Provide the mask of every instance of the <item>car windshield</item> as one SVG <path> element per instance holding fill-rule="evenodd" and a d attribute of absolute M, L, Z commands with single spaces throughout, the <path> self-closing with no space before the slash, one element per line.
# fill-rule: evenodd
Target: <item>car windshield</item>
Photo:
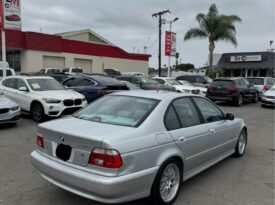
<path fill-rule="evenodd" d="M 58 90 L 65 90 L 65 88 L 59 83 L 54 79 L 42 78 L 38 78 L 36 79 L 28 79 L 27 81 L 30 86 L 32 90 L 37 91 L 41 91 Z"/>
<path fill-rule="evenodd" d="M 249 83 L 253 84 L 252 83 L 255 85 L 264 85 L 264 79 L 262 78 L 247 78 L 248 82 L 249 80 Z"/>
<path fill-rule="evenodd" d="M 205 76 L 204 77 L 204 78 L 207 82 L 209 84 L 213 82 L 213 79 L 209 78 L 211 77 Z"/>
<path fill-rule="evenodd" d="M 157 100 L 145 98 L 128 96 L 110 95 L 102 98 L 96 101 L 90 105 L 74 115 L 74 117 L 85 120 L 108 124 L 125 126 L 136 127 L 140 125 L 150 114 L 157 105 L 159 101 Z"/>
<path fill-rule="evenodd" d="M 49 68 L 48 73 L 60 73 L 60 70 L 58 69 L 50 69 Z"/>
<path fill-rule="evenodd" d="M 211 85 L 211 86 L 218 87 L 234 87 L 235 85 L 234 81 L 226 80 L 216 80 L 212 82 Z"/>
<path fill-rule="evenodd" d="M 186 81 L 183 81 L 179 82 L 183 85 L 188 86 L 193 86 L 191 87 L 195 86 L 191 83 Z"/>
<path fill-rule="evenodd" d="M 155 80 L 151 78 L 143 77 L 139 77 L 140 79 L 143 83 L 152 84 L 159 84 L 158 81 Z"/>
<path fill-rule="evenodd" d="M 181 85 L 177 80 L 173 79 L 167 79 L 167 82 L 171 85 Z"/>

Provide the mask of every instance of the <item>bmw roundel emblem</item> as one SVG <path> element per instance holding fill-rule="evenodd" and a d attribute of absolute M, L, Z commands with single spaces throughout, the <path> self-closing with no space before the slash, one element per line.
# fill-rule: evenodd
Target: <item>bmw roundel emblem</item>
<path fill-rule="evenodd" d="M 63 143 L 65 139 L 64 136 L 60 136 L 60 139 Z"/>

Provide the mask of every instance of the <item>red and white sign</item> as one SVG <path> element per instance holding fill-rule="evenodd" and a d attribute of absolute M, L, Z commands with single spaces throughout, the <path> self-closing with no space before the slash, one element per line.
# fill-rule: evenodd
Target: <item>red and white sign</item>
<path fill-rule="evenodd" d="M 166 30 L 165 39 L 165 55 L 168 56 L 175 56 L 176 54 L 176 33 L 171 32 L 167 31 Z"/>
<path fill-rule="evenodd" d="M 21 30 L 22 23 L 21 16 L 21 0 L 0 0 L 0 2 L 2 6 L 0 9 L 0 25 L 1 29 L 3 27 L 6 29 L 12 29 Z"/>

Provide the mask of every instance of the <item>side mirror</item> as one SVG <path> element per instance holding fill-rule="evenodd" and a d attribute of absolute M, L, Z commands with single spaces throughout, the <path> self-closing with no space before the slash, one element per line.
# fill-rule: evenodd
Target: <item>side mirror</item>
<path fill-rule="evenodd" d="M 19 87 L 19 91 L 28 92 L 28 89 L 25 87 Z"/>
<path fill-rule="evenodd" d="M 226 115 L 226 120 L 231 120 L 232 122 L 235 118 L 234 114 L 228 113 Z"/>

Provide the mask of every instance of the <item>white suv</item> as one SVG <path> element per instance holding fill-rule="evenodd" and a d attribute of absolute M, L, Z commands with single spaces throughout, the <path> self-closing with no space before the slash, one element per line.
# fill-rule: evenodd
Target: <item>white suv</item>
<path fill-rule="evenodd" d="M 88 104 L 84 96 L 81 94 L 71 90 L 67 90 L 59 83 L 51 77 L 41 76 L 42 77 L 22 76 L 15 76 L 13 77 L 8 77 L 4 79 L 0 82 L 0 90 L 2 90 L 6 96 L 18 103 L 22 111 L 29 112 L 35 121 L 40 122 L 44 120 L 46 116 L 54 117 L 58 117 L 62 115 L 68 115 L 72 114 Z"/>

